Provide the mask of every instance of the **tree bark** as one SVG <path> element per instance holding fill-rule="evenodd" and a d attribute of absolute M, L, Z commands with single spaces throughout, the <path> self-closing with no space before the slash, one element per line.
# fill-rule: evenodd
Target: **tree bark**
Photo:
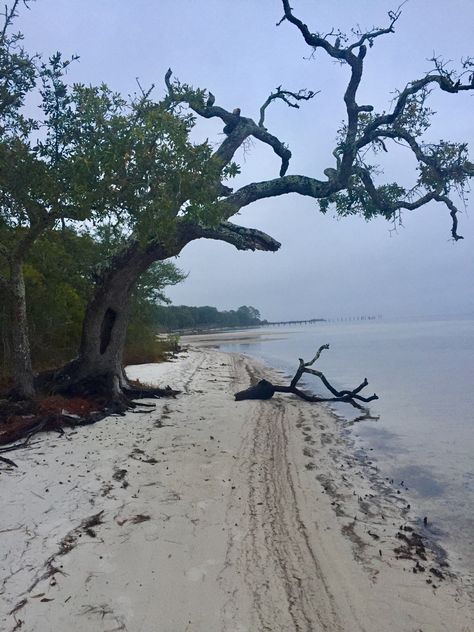
<path fill-rule="evenodd" d="M 129 318 L 130 296 L 134 285 L 143 271 L 150 265 L 150 248 L 142 249 L 139 244 L 131 244 L 115 261 L 104 277 L 97 282 L 94 294 L 88 304 L 84 318 L 78 357 L 66 366 L 54 376 L 54 391 L 59 392 L 97 394 L 118 402 L 123 396 L 123 390 L 126 385 L 122 362 Z"/>
<path fill-rule="evenodd" d="M 23 399 L 31 399 L 35 394 L 34 382 L 28 333 L 25 286 L 22 262 L 20 259 L 14 259 L 10 265 L 10 291 L 12 338 L 13 352 L 13 395 Z"/>

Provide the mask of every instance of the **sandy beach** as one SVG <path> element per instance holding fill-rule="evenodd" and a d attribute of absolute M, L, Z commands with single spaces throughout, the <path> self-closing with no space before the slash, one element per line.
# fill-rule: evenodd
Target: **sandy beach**
<path fill-rule="evenodd" d="M 19 467 L 0 466 L 2 510 L 1 521 L 0 630 L 28 632 L 113 632 L 320 632 L 472 632 L 474 628 L 473 581 L 455 574 L 446 560 L 423 540 L 422 526 L 410 523 L 410 509 L 404 497 L 379 479 L 372 461 L 354 457 L 347 438 L 336 429 L 337 420 L 323 407 L 282 395 L 265 402 L 234 402 L 233 393 L 264 377 L 283 379 L 251 359 L 205 348 L 191 348 L 170 363 L 129 367 L 129 375 L 145 382 L 182 389 L 177 399 L 145 400 L 156 408 L 139 407 L 123 416 L 109 417 L 96 424 L 64 433 L 37 436 L 27 449 L 8 454 Z"/>

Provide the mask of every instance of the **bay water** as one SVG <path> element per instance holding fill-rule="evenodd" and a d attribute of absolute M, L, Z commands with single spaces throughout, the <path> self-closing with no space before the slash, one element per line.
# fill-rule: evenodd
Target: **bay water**
<path fill-rule="evenodd" d="M 369 454 L 382 476 L 391 480 L 410 502 L 413 516 L 420 521 L 426 516 L 430 532 L 448 551 L 452 566 L 474 577 L 474 318 L 456 320 L 394 321 L 381 320 L 338 322 L 323 322 L 310 325 L 258 328 L 259 337 L 240 342 L 220 344 L 222 350 L 243 353 L 264 360 L 267 364 L 292 376 L 296 371 L 299 357 L 309 361 L 321 345 L 329 343 L 330 349 L 323 352 L 314 367 L 322 371 L 336 388 L 355 388 L 366 376 L 370 384 L 361 394 L 377 393 L 379 399 L 369 404 L 371 418 L 358 420 L 361 413 L 347 404 L 331 404 L 342 428 L 350 433 L 355 449 Z M 306 375 L 305 387 L 316 393 L 330 396 L 318 378 Z"/>

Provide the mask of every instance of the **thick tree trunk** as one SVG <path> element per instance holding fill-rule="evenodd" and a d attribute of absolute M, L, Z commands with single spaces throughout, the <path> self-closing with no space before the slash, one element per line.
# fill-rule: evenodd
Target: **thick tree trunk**
<path fill-rule="evenodd" d="M 34 382 L 28 333 L 25 287 L 22 264 L 21 260 L 15 260 L 11 263 L 10 290 L 11 312 L 11 322 L 12 334 L 14 383 L 13 388 L 13 394 L 17 397 L 24 399 L 31 399 L 35 395 Z"/>
<path fill-rule="evenodd" d="M 88 305 L 83 323 L 82 336 L 78 357 L 61 371 L 56 380 L 56 390 L 71 393 L 84 393 L 101 395 L 116 401 L 120 401 L 126 381 L 123 370 L 123 354 L 128 325 L 130 298 L 133 287 L 140 275 L 150 264 L 146 251 L 136 246 L 128 250 L 127 256 L 122 256 L 97 285 L 93 296 Z"/>

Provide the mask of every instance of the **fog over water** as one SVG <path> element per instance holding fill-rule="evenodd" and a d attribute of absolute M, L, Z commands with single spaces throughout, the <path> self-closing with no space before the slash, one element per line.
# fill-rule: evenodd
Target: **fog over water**
<path fill-rule="evenodd" d="M 288 173 L 324 178 L 323 170 L 334 165 L 333 151 L 336 132 L 344 116 L 343 95 L 349 72 L 318 52 L 313 60 L 299 33 L 288 22 L 275 27 L 282 14 L 281 1 L 269 0 L 231 2 L 227 0 L 137 0 L 132 3 L 121 0 L 38 0 L 29 11 L 22 10 L 17 25 L 25 34 L 26 48 L 48 55 L 60 49 L 66 56 L 78 53 L 81 60 L 70 68 L 70 80 L 96 84 L 103 81 L 126 94 L 137 90 L 136 76 L 144 87 L 154 84 L 157 97 L 163 94 L 164 74 L 169 66 L 179 79 L 212 91 L 217 103 L 229 109 L 240 107 L 244 115 L 258 118 L 259 108 L 276 85 L 295 90 L 304 87 L 321 92 L 297 111 L 277 102 L 267 112 L 266 127 L 290 146 L 293 156 Z M 460 219 L 460 232 L 466 239 L 455 244 L 450 241 L 450 219 L 447 209 L 436 203 L 405 216 L 396 234 L 383 219 L 367 223 L 357 217 L 336 221 L 331 214 L 321 216 L 315 201 L 292 195 L 259 202 L 244 210 L 235 221 L 267 231 L 284 245 L 278 253 L 238 253 L 230 245 L 200 241 L 187 246 L 177 263 L 190 274 L 186 282 L 168 292 L 174 302 L 232 309 L 244 304 L 254 305 L 270 320 L 327 316 L 348 316 L 369 313 L 397 316 L 473 313 L 474 224 L 468 210 Z M 473 52 L 474 3 L 470 0 L 412 0 L 405 4 L 395 34 L 378 39 L 367 55 L 358 102 L 373 103 L 378 111 L 388 108 L 395 91 L 431 69 L 433 52 L 456 63 Z M 339 1 L 294 0 L 293 9 L 315 30 L 328 33 L 333 26 L 348 30 L 357 23 L 364 28 L 387 24 L 387 11 L 395 7 L 388 0 Z M 427 138 L 436 142 L 440 138 L 474 143 L 473 97 L 468 94 L 451 95 L 434 90 L 431 103 L 437 113 Z M 237 156 L 243 172 L 231 186 L 278 176 L 279 163 L 269 148 L 253 144 Z M 414 183 L 416 167 L 408 151 L 397 148 L 378 159 L 386 165 L 386 182 Z M 222 125 L 215 121 L 198 121 L 196 139 L 208 138 L 214 143 L 222 142 Z"/>

